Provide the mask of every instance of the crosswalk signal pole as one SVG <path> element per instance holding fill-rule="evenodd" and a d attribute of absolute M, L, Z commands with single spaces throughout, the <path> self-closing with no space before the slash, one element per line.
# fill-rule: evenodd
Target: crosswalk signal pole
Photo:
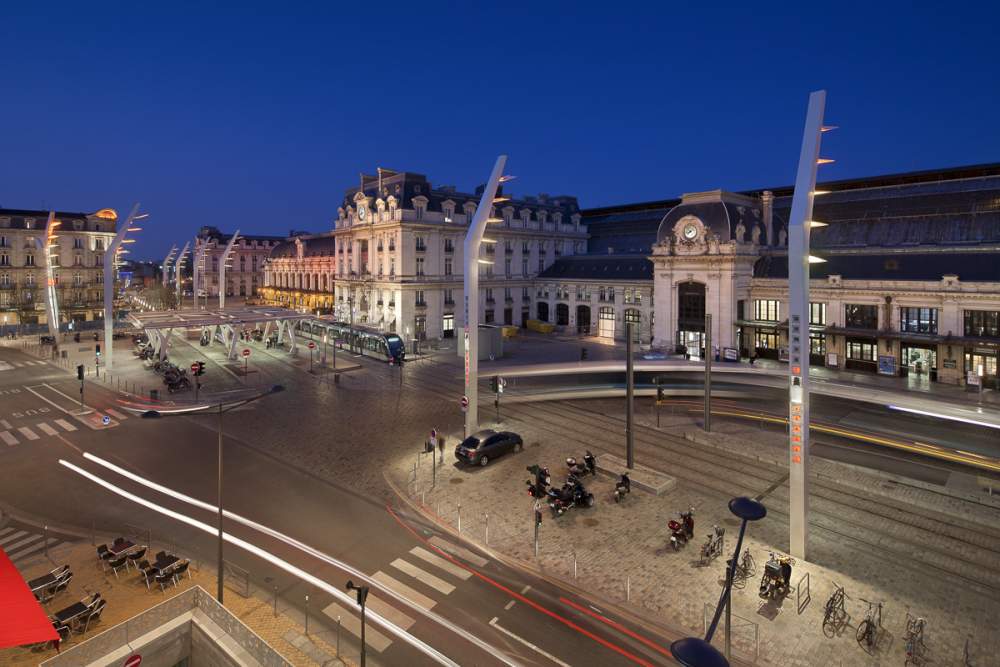
<path fill-rule="evenodd" d="M 77 375 L 80 382 L 80 409 L 81 415 L 85 409 L 84 404 L 84 367 L 82 364 L 77 366 Z"/>

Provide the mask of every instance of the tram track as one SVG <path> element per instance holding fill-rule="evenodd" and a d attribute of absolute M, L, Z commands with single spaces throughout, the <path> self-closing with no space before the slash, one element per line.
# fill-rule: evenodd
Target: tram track
<path fill-rule="evenodd" d="M 970 524 L 954 517 L 935 516 L 900 507 L 900 503 L 881 497 L 874 503 L 871 498 L 820 480 L 812 482 L 812 525 L 838 540 L 848 540 L 879 558 L 889 553 L 900 556 L 900 562 L 956 578 L 993 594 L 1000 592 L 1000 575 L 990 565 L 1000 562 L 1000 535 L 983 526 Z M 725 453 L 692 447 L 692 441 L 643 425 L 636 425 L 636 448 L 657 458 L 684 457 L 685 466 L 669 465 L 667 469 L 683 483 L 724 498 L 731 498 L 733 486 L 742 486 L 752 493 L 768 490 L 777 475 L 787 475 L 787 468 L 752 461 L 736 453 Z M 559 438 L 576 437 L 585 442 L 594 442 L 594 449 L 604 449 L 597 434 L 609 434 L 618 441 L 624 432 L 624 419 L 562 401 L 557 408 L 543 403 L 511 404 L 503 407 L 504 414 Z M 411 378 L 403 383 L 414 389 L 432 393 L 449 401 L 455 390 L 442 379 Z M 769 494 L 768 510 L 788 518 L 787 498 L 780 485 Z M 873 531 L 871 520 L 846 518 L 846 512 L 868 514 L 890 525 L 884 536 Z M 924 539 L 905 538 L 901 532 L 919 535 Z M 962 534 L 970 532 L 982 537 L 976 541 Z M 888 537 L 898 548 L 886 547 L 884 537 Z M 960 551 L 972 551 L 975 555 L 970 559 Z M 913 556 L 919 553 L 924 557 L 914 563 Z M 978 576 L 968 576 L 969 570 L 978 572 Z M 696 467 L 687 462 L 692 459 L 699 463 Z"/>

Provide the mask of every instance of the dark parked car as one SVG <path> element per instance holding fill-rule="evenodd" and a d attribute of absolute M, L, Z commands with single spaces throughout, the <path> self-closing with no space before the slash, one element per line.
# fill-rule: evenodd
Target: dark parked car
<path fill-rule="evenodd" d="M 459 461 L 486 466 L 490 460 L 510 451 L 520 451 L 524 448 L 522 439 L 518 434 L 511 432 L 498 432 L 489 429 L 480 431 L 465 439 L 456 447 L 455 456 Z"/>
<path fill-rule="evenodd" d="M 56 341 L 54 336 L 49 335 L 42 335 L 39 339 L 41 345 L 54 345 Z"/>

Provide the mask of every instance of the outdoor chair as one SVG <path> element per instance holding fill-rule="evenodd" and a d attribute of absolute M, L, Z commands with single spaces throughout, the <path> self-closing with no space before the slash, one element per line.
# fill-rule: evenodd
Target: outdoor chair
<path fill-rule="evenodd" d="M 55 585 L 51 590 L 52 592 L 52 596 L 66 589 L 74 576 L 72 572 L 67 570 L 65 574 L 58 579 Z"/>
<path fill-rule="evenodd" d="M 108 565 L 113 571 L 118 580 L 118 570 L 121 568 L 127 568 L 127 564 L 128 560 L 127 556 L 124 555 L 113 561 L 109 560 Z"/>
<path fill-rule="evenodd" d="M 51 571 L 50 574 L 58 579 L 59 579 L 66 575 L 70 570 L 70 566 L 67 564 L 56 568 Z"/>
<path fill-rule="evenodd" d="M 106 600 L 101 599 L 88 615 L 84 624 L 81 632 L 85 633 L 88 631 L 91 624 L 96 625 L 99 621 L 102 613 L 107 604 Z"/>
<path fill-rule="evenodd" d="M 143 558 L 147 550 L 146 545 L 126 555 L 130 564 L 134 565 Z"/>
<path fill-rule="evenodd" d="M 161 592 L 165 591 L 165 585 L 169 583 L 176 585 L 173 574 L 169 571 L 156 574 L 155 578 L 155 582 L 161 587 Z"/>
<path fill-rule="evenodd" d="M 166 559 L 167 555 L 165 551 L 161 551 L 156 554 L 156 558 L 154 559 L 158 562 L 161 562 Z"/>
<path fill-rule="evenodd" d="M 153 581 L 158 572 L 156 568 L 150 565 L 147 560 L 142 560 L 137 566 L 138 571 L 142 579 L 145 583 L 147 587 L 147 590 L 150 590 L 151 581 Z"/>
<path fill-rule="evenodd" d="M 183 561 L 173 570 L 173 577 L 176 584 L 182 577 L 186 572 L 189 579 L 191 578 L 189 569 L 190 561 Z"/>
<path fill-rule="evenodd" d="M 97 547 L 97 556 L 99 561 L 101 561 L 103 567 L 105 561 L 111 557 L 112 555 L 108 548 L 108 544 L 102 544 Z"/>

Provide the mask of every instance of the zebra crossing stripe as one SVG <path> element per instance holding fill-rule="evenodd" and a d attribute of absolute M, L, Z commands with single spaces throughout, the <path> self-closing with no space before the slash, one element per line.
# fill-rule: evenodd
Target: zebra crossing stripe
<path fill-rule="evenodd" d="M 17 445 L 19 441 L 8 431 L 0 431 L 0 437 L 8 446 L 12 446 Z"/>
<path fill-rule="evenodd" d="M 373 579 L 408 600 L 412 603 L 427 610 L 431 609 L 436 605 L 436 601 L 428 597 L 388 575 L 381 571 L 379 571 L 372 575 Z"/>
<path fill-rule="evenodd" d="M 26 556 L 31 554 L 36 551 L 43 549 L 46 545 L 46 540 L 42 540 L 18 552 L 9 554 L 10 561 L 15 561 Z M 50 546 L 59 541 L 58 538 L 47 538 L 47 544 Z"/>
<path fill-rule="evenodd" d="M 4 419 L 0 419 L 0 425 L 4 430 L 8 430 L 12 428 L 12 426 L 8 421 Z"/>
<path fill-rule="evenodd" d="M 456 577 L 464 581 L 468 579 L 472 576 L 471 572 L 419 546 L 412 548 L 410 553 L 430 564 L 435 566 Z"/>
<path fill-rule="evenodd" d="M 0 547 L 4 548 L 5 552 L 7 550 L 7 546 L 13 541 L 27 534 L 27 531 L 21 530 L 13 534 L 6 537 L 2 540 L 0 540 Z"/>
<path fill-rule="evenodd" d="M 108 414 L 118 420 L 122 420 L 127 419 L 127 416 L 112 408 L 108 408 L 106 411 Z"/>
<path fill-rule="evenodd" d="M 53 436 L 58 434 L 57 430 L 48 425 L 48 424 L 43 422 L 36 424 L 37 429 L 38 428 L 47 435 Z"/>
<path fill-rule="evenodd" d="M 35 440 L 40 439 L 38 435 L 28 427 L 19 427 L 17 430 L 29 440 Z"/>
<path fill-rule="evenodd" d="M 404 630 L 408 630 L 416 621 L 391 605 L 372 594 L 369 594 L 366 604 L 368 609 L 375 611 L 378 614 Z"/>
<path fill-rule="evenodd" d="M 63 419 L 57 419 L 53 421 L 58 425 L 65 430 L 69 432 L 77 430 L 77 428 L 67 421 Z"/>
<path fill-rule="evenodd" d="M 1 538 L 7 535 L 15 530 L 13 527 L 7 527 L 9 528 L 0 529 L 0 538 Z"/>
<path fill-rule="evenodd" d="M 455 590 L 455 586 L 419 568 L 404 560 L 397 558 L 391 564 L 391 566 L 444 594 L 447 595 Z"/>
<path fill-rule="evenodd" d="M 336 603 L 332 603 L 323 609 L 324 614 L 334 620 L 340 618 L 342 627 L 352 634 L 359 638 L 361 634 L 361 625 L 360 618 L 352 611 L 348 610 Z M 391 639 L 372 627 L 366 627 L 365 632 L 365 643 L 375 651 L 381 653 L 393 643 Z"/>
<path fill-rule="evenodd" d="M 35 534 L 31 534 L 25 538 L 15 543 L 10 544 L 4 547 L 4 550 L 9 553 L 39 539 L 42 536 Z"/>

